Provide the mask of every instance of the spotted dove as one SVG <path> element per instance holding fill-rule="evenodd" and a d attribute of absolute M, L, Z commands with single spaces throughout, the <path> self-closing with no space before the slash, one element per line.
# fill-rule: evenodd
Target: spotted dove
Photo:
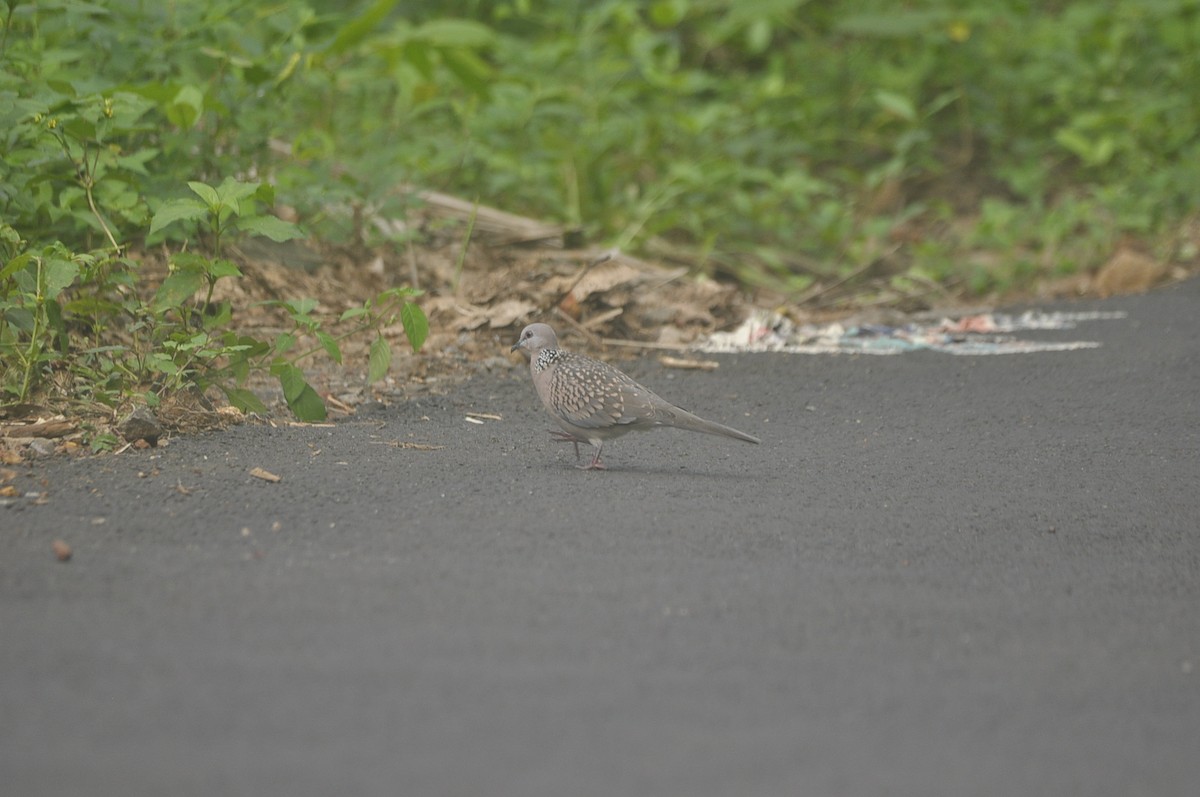
<path fill-rule="evenodd" d="M 722 436 L 757 444 L 761 440 L 730 427 L 703 419 L 669 403 L 616 368 L 604 362 L 559 348 L 556 333 L 548 324 L 536 323 L 524 328 L 510 351 L 520 351 L 530 363 L 532 378 L 537 394 L 563 432 L 551 432 L 560 440 L 574 443 L 578 457 L 578 443 L 588 443 L 595 447 L 595 456 L 583 469 L 605 469 L 601 457 L 603 442 L 632 432 L 667 426 Z"/>

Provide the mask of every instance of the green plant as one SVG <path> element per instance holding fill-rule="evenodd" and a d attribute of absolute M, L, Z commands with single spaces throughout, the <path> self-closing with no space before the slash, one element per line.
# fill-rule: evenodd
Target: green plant
<path fill-rule="evenodd" d="M 258 201 L 270 205 L 275 197 L 271 186 L 227 179 L 216 188 L 197 181 L 188 185 L 197 198 L 176 199 L 163 204 L 150 225 L 151 236 L 173 224 L 192 224 L 205 233 L 213 257 L 184 252 L 172 256 L 170 273 L 158 290 L 151 306 L 163 332 L 156 350 L 145 360 L 147 368 L 157 373 L 165 389 L 179 389 L 190 382 L 203 390 L 211 386 L 221 389 L 233 405 L 248 411 L 266 412 L 264 404 L 244 385 L 252 370 L 267 369 L 279 382 L 289 408 L 301 420 L 319 420 L 325 418 L 325 404 L 307 381 L 296 362 L 322 350 L 336 362 L 342 361 L 338 340 L 373 329 L 376 334 L 370 356 L 369 379 L 374 382 L 385 374 L 391 358 L 390 346 L 381 331 L 397 309 L 413 352 L 419 349 L 428 333 L 428 322 L 419 306 L 410 300 L 419 294 L 413 289 L 392 289 L 341 315 L 341 321 L 356 319 L 357 325 L 337 338 L 322 329 L 320 321 L 311 314 L 318 304 L 312 299 L 287 300 L 269 303 L 284 309 L 294 328 L 268 342 L 228 330 L 232 310 L 227 302 L 213 307 L 213 291 L 221 279 L 242 277 L 237 265 L 221 256 L 223 241 L 234 231 L 260 234 L 281 242 L 302 235 L 295 225 L 256 211 Z M 312 335 L 319 344 L 300 354 L 292 352 L 301 334 Z M 193 303 L 193 297 L 202 292 L 205 298 Z M 174 319 L 174 323 L 161 323 L 166 316 Z"/>
<path fill-rule="evenodd" d="M 39 251 L 24 251 L 8 260 L 0 269 L 0 285 L 7 286 L 0 294 L 0 362 L 6 366 L 0 388 L 22 402 L 28 400 L 42 373 L 68 351 L 68 337 L 60 302 L 61 295 L 76 279 L 86 258 L 69 252 L 60 244 L 53 244 Z M 19 246 L 21 242 L 10 226 L 2 225 L 0 232 L 10 245 Z"/>

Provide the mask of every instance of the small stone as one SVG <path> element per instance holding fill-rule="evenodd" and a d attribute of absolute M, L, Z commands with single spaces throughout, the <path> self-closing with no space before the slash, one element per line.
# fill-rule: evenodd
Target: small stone
<path fill-rule="evenodd" d="M 144 406 L 140 406 L 133 409 L 118 426 L 118 429 L 127 442 L 134 443 L 142 439 L 151 446 L 156 446 L 159 438 L 164 432 L 162 425 L 148 408 Z"/>
<path fill-rule="evenodd" d="M 29 444 L 29 449 L 34 457 L 47 457 L 53 455 L 55 451 L 55 444 L 51 440 L 44 438 L 33 438 Z"/>
<path fill-rule="evenodd" d="M 67 562 L 72 558 L 73 552 L 71 546 L 61 539 L 57 539 L 52 542 L 52 549 L 57 560 L 61 562 Z"/>

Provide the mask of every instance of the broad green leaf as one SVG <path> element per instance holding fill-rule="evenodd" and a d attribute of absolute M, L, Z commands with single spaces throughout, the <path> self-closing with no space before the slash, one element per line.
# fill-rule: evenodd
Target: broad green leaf
<path fill-rule="evenodd" d="M 191 190 L 198 195 L 205 204 L 207 210 L 214 212 L 219 208 L 221 204 L 220 197 L 216 189 L 202 182 L 196 181 L 189 181 L 188 185 Z"/>
<path fill-rule="evenodd" d="M 253 196 L 260 188 L 261 183 L 257 181 L 244 182 L 227 176 L 216 190 L 216 194 L 223 205 L 234 207 L 243 199 Z"/>
<path fill-rule="evenodd" d="M 372 344 L 370 348 L 368 376 L 368 384 L 376 382 L 383 378 L 389 369 L 392 355 L 390 347 L 386 340 L 380 335 Z"/>
<path fill-rule="evenodd" d="M 952 14 L 951 10 L 938 8 L 933 10 L 920 10 L 916 9 L 887 12 L 865 13 L 856 15 L 852 14 L 845 16 L 837 22 L 834 29 L 843 34 L 882 38 L 905 38 L 939 29 Z"/>
<path fill-rule="evenodd" d="M 280 242 L 304 237 L 304 234 L 297 225 L 282 220 L 274 216 L 265 215 L 240 218 L 237 223 L 240 230 L 251 233 L 265 236 L 276 242 Z"/>
<path fill-rule="evenodd" d="M 292 364 L 284 363 L 275 368 L 285 399 L 293 413 L 301 420 L 309 422 L 324 420 L 326 416 L 326 409 L 323 401 L 313 388 L 306 381 L 301 370 Z"/>
<path fill-rule="evenodd" d="M 328 49 L 328 53 L 334 55 L 340 55 L 355 47 L 376 30 L 390 13 L 396 4 L 396 0 L 378 0 L 358 17 L 350 22 L 341 29 Z"/>
<path fill-rule="evenodd" d="M 44 299 L 53 300 L 67 287 L 75 280 L 79 273 L 79 266 L 73 261 L 56 258 L 51 258 L 44 263 L 43 270 L 43 289 Z"/>
<path fill-rule="evenodd" d="M 33 256 L 33 253 L 25 252 L 12 259 L 0 269 L 0 280 L 6 279 L 25 267 Z M 365 312 L 364 308 L 353 308 L 361 312 Z M 343 313 L 343 319 L 348 316 Z M 349 313 L 352 311 L 345 311 Z"/>
<path fill-rule="evenodd" d="M 267 414 L 268 409 L 264 403 L 250 390 L 243 388 L 222 388 L 231 404 L 244 412 L 252 412 L 260 414 Z"/>
<path fill-rule="evenodd" d="M 181 306 L 206 284 L 204 275 L 197 271 L 188 269 L 176 271 L 168 275 L 156 293 L 153 303 L 154 310 L 158 311 Z"/>
<path fill-rule="evenodd" d="M 413 352 L 417 352 L 422 346 L 428 336 L 429 328 L 428 319 L 420 306 L 412 302 L 405 302 L 401 309 L 401 322 Z"/>
<path fill-rule="evenodd" d="M 332 336 L 325 332 L 318 330 L 314 333 L 328 355 L 335 363 L 342 364 L 342 354 L 336 340 Z"/>
<path fill-rule="evenodd" d="M 284 305 L 293 316 L 306 316 L 316 309 L 319 303 L 316 299 L 308 297 L 284 301 Z"/>
<path fill-rule="evenodd" d="M 232 303 L 227 301 L 216 303 L 210 303 L 204 312 L 203 327 L 207 330 L 219 330 L 227 328 L 232 320 Z M 237 347 L 229 347 L 225 351 L 238 351 Z"/>
<path fill-rule="evenodd" d="M 180 370 L 178 366 L 169 355 L 159 352 L 155 352 L 150 354 L 146 359 L 146 366 L 153 372 L 170 375 L 174 375 L 178 374 Z"/>
<path fill-rule="evenodd" d="M 490 89 L 491 67 L 471 50 L 461 49 L 448 49 L 442 52 L 442 59 L 446 66 L 459 80 L 465 88 L 480 96 L 486 96 Z"/>
<path fill-rule="evenodd" d="M 165 110 L 168 122 L 183 130 L 190 130 L 201 116 L 204 108 L 204 94 L 198 87 L 191 85 L 185 85 L 176 94 L 166 106 Z"/>
<path fill-rule="evenodd" d="M 298 341 L 294 335 L 285 332 L 277 335 L 274 348 L 276 353 L 280 355 L 284 354 L 292 349 Z"/>
<path fill-rule="evenodd" d="M 477 22 L 464 19 L 443 18 L 431 20 L 420 26 L 414 33 L 414 38 L 424 39 L 432 44 L 444 47 L 465 48 L 478 48 L 488 46 L 493 42 L 495 35 L 489 27 Z"/>
<path fill-rule="evenodd" d="M 212 260 L 208 264 L 207 271 L 209 275 L 217 279 L 228 277 L 241 277 L 242 273 L 235 263 L 229 260 L 222 258 Z"/>
<path fill-rule="evenodd" d="M 916 108 L 908 98 L 893 92 L 881 89 L 874 92 L 874 99 L 882 108 L 907 122 L 913 123 L 917 120 L 918 113 Z"/>
<path fill-rule="evenodd" d="M 201 220 L 207 217 L 209 210 L 204 204 L 192 199 L 173 199 L 164 203 L 154 215 L 147 235 L 152 235 L 156 232 L 177 221 L 185 221 Z"/>
<path fill-rule="evenodd" d="M 271 208 L 275 203 L 275 188 L 271 183 L 263 182 L 258 184 L 256 189 L 252 195 L 256 201 L 260 202 L 266 207 Z"/>
<path fill-rule="evenodd" d="M 654 24 L 661 28 L 668 28 L 673 27 L 681 22 L 687 14 L 689 4 L 688 0 L 658 0 L 649 6 L 649 17 Z"/>
<path fill-rule="evenodd" d="M 97 140 L 97 129 L 95 123 L 89 120 L 79 117 L 75 117 L 63 123 L 61 129 L 70 137 L 80 141 L 92 142 Z"/>

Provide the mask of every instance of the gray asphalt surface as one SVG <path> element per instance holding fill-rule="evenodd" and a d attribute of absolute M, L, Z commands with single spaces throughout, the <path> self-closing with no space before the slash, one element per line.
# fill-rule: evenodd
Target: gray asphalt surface
<path fill-rule="evenodd" d="M 449 396 L 365 411 L 331 429 L 253 427 L 173 441 L 165 449 L 25 466 L 17 486 L 49 494 L 44 506 L 21 499 L 0 510 L 0 776 L 4 795 L 1190 795 L 1200 780 L 1200 280 L 1148 295 L 1074 306 L 1128 311 L 1129 317 L 1040 336 L 1102 341 L 1098 350 L 1006 356 L 731 356 L 713 373 L 666 371 L 650 360 L 626 368 L 673 402 L 764 438 L 760 447 L 668 429 L 611 443 L 605 473 L 575 471 L 570 445 L 554 444 L 523 368 L 476 380 Z M 73 545 L 74 559 L 59 564 L 50 550 L 55 537 Z M 467 424 L 465 412 L 501 413 L 503 421 Z M 275 485 L 248 476 L 255 465 L 283 476 Z M 443 445 L 437 452 L 396 448 L 392 440 Z"/>

